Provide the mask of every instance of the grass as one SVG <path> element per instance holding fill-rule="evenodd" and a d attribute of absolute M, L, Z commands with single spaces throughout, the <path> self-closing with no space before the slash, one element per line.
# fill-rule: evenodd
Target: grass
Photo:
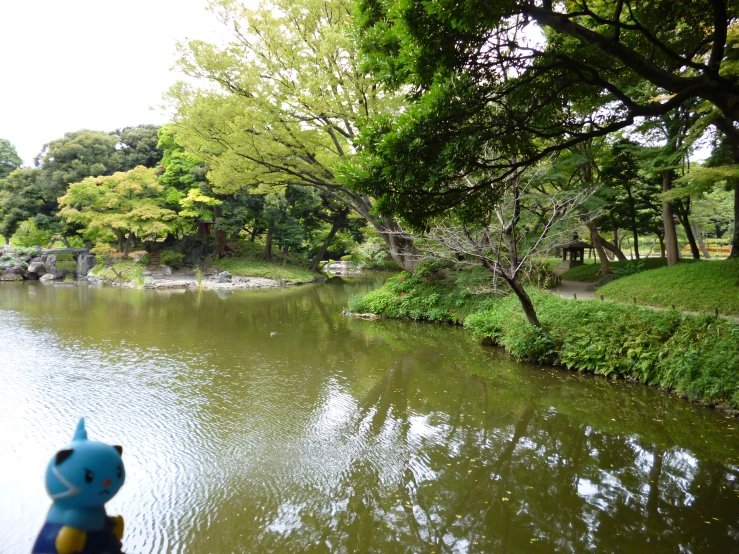
<path fill-rule="evenodd" d="M 676 390 L 691 398 L 712 403 L 727 403 L 739 409 L 739 325 L 713 317 L 685 315 L 676 310 L 657 311 L 614 302 L 568 300 L 531 288 L 529 292 L 542 325 L 539 329 L 528 324 L 517 299 L 512 295 L 473 294 L 469 283 L 478 276 L 474 270 L 450 275 L 449 279 L 434 281 L 402 273 L 389 279 L 384 286 L 362 297 L 352 297 L 347 308 L 353 312 L 371 312 L 385 317 L 457 323 L 462 322 L 476 337 L 487 339 L 504 348 L 514 357 L 614 377 L 619 377 Z M 660 269 L 636 275 L 652 275 Z M 688 268 L 702 264 L 683 264 Z"/>
<path fill-rule="evenodd" d="M 142 267 L 130 258 L 114 261 L 111 267 L 104 267 L 104 264 L 99 264 L 91 270 L 90 275 L 95 277 L 104 279 L 109 281 L 120 282 L 129 282 L 136 279 L 139 275 L 137 269 Z"/>
<path fill-rule="evenodd" d="M 283 266 L 281 262 L 269 262 L 241 257 L 222 258 L 212 265 L 222 271 L 228 271 L 233 275 L 274 279 L 279 279 L 293 283 L 305 283 L 314 281 L 321 277 L 319 274 L 312 272 L 305 268 L 288 263 Z"/>
<path fill-rule="evenodd" d="M 598 273 L 601 264 L 596 260 L 586 264 L 572 268 L 566 272 L 560 277 L 564 280 L 586 282 L 590 283 L 598 281 L 603 276 Z M 645 258 L 638 261 L 642 264 L 641 271 L 650 270 L 666 266 L 666 258 Z M 624 268 L 636 260 L 631 260 L 627 261 L 611 261 L 612 270 L 617 273 L 619 269 Z"/>
<path fill-rule="evenodd" d="M 490 280 L 490 274 L 483 268 L 478 267 L 453 274 L 451 278 L 436 280 L 425 280 L 402 273 L 388 279 L 383 287 L 363 296 L 355 296 L 349 300 L 348 311 L 360 313 L 370 312 L 386 317 L 400 319 L 405 318 L 438 322 L 461 324 L 468 315 L 483 310 L 490 309 L 498 299 L 498 295 L 475 292 L 484 289 Z"/>
<path fill-rule="evenodd" d="M 721 314 L 739 316 L 739 258 L 726 260 L 707 260 L 691 263 L 680 263 L 672 267 L 665 267 L 620 278 L 599 289 L 599 294 L 603 294 L 607 299 L 622 302 L 632 302 L 635 296 L 638 304 L 670 308 L 673 304 L 678 310 L 713 313 L 717 306 Z"/>

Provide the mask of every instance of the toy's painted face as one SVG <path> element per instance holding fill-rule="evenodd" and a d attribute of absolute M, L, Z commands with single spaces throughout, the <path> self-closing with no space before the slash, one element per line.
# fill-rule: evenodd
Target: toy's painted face
<path fill-rule="evenodd" d="M 117 493 L 125 479 L 125 470 L 121 456 L 123 447 L 110 445 L 77 437 L 67 448 L 57 452 L 49 464 L 46 475 L 46 486 L 49 494 L 55 502 L 61 505 L 77 508 L 88 508 L 101 507 Z"/>

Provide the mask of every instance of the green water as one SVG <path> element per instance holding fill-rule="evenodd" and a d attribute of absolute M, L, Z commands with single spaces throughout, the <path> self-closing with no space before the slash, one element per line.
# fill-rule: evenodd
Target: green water
<path fill-rule="evenodd" d="M 430 552 L 739 552 L 739 423 L 649 388 L 513 362 L 497 350 L 483 348 L 457 327 L 348 319 L 340 314 L 349 296 L 377 286 L 377 281 L 337 282 L 279 290 L 231 293 L 176 293 L 33 284 L 0 283 L 0 553 L 28 553 L 49 505 L 43 486 L 44 467 L 55 450 L 69 441 L 79 416 L 87 417 L 89 437 L 123 445 L 128 481 L 107 507 L 126 518 L 124 545 L 129 554 L 153 553 Z"/>

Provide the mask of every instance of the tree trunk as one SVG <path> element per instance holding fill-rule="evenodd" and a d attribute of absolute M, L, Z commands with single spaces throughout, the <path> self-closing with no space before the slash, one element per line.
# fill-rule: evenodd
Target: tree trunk
<path fill-rule="evenodd" d="M 129 231 L 128 236 L 124 243 L 124 247 L 122 252 L 124 258 L 126 258 L 130 249 L 134 247 L 136 237 L 133 231 Z"/>
<path fill-rule="evenodd" d="M 123 232 L 117 229 L 113 230 L 117 238 L 117 248 L 119 252 L 123 252 L 124 248 L 124 246 L 125 236 Z"/>
<path fill-rule="evenodd" d="M 541 329 L 541 325 L 538 319 L 534 306 L 524 288 L 516 279 L 510 279 L 503 271 L 499 272 L 518 298 L 528 322 L 530 324 Z"/>
<path fill-rule="evenodd" d="M 596 222 L 591 221 L 586 224 L 590 232 L 591 240 L 598 254 L 601 266 L 600 273 L 604 275 L 612 273 L 611 265 L 603 245 L 603 240 L 598 232 Z"/>
<path fill-rule="evenodd" d="M 319 265 L 332 241 L 336 234 L 344 224 L 349 211 L 349 209 L 347 208 L 338 213 L 334 220 L 330 231 L 310 265 L 309 268 L 312 271 L 317 271 Z"/>
<path fill-rule="evenodd" d="M 638 232 L 636 227 L 635 224 L 632 230 L 632 231 L 634 242 L 634 257 L 639 261 L 640 257 L 638 246 Z"/>
<path fill-rule="evenodd" d="M 397 265 L 407 272 L 412 272 L 420 256 L 413 242 L 413 238 L 392 218 L 384 218 L 373 213 L 373 204 L 368 196 L 354 194 L 348 199 L 341 198 L 344 202 L 367 220 L 372 225 L 389 247 L 390 254 Z"/>
<path fill-rule="evenodd" d="M 267 231 L 265 244 L 265 248 L 263 252 L 259 258 L 265 261 L 272 261 L 272 240 L 274 228 L 274 221 L 270 220 Z"/>
<path fill-rule="evenodd" d="M 679 251 L 676 232 L 673 217 L 673 208 L 671 203 L 666 200 L 662 200 L 662 211 L 665 241 L 668 266 L 673 266 L 679 262 Z M 663 171 L 662 192 L 667 192 L 672 189 L 672 170 Z"/>
<path fill-rule="evenodd" d="M 386 243 L 388 244 L 391 256 L 397 265 L 411 274 L 419 258 L 418 252 L 414 245 L 412 237 L 403 230 L 398 223 L 390 219 L 386 219 L 376 223 L 372 221 L 373 225 Z"/>
<path fill-rule="evenodd" d="M 661 258 L 665 258 L 666 256 L 665 244 L 663 235 L 659 234 L 657 235 L 659 242 L 660 246 Z"/>
<path fill-rule="evenodd" d="M 216 252 L 218 257 L 220 258 L 224 256 L 226 252 L 226 242 L 227 238 L 226 236 L 226 232 L 222 230 L 216 229 L 214 233 L 215 237 L 216 247 Z"/>
<path fill-rule="evenodd" d="M 626 261 L 627 259 L 625 255 L 621 249 L 617 246 L 609 242 L 601 236 L 602 245 L 608 250 L 614 254 L 619 261 Z"/>
<path fill-rule="evenodd" d="M 680 221 L 686 234 L 691 250 L 692 256 L 695 260 L 700 259 L 700 252 L 693 233 L 691 223 L 690 225 L 688 210 L 684 205 L 680 207 L 675 206 L 678 214 L 678 218 Z"/>
<path fill-rule="evenodd" d="M 691 225 L 693 233 L 697 240 L 700 249 L 703 254 L 704 258 L 709 259 L 711 258 L 710 253 L 707 248 L 705 244 L 703 239 L 702 234 L 696 223 L 693 221 Z"/>
<path fill-rule="evenodd" d="M 731 245 L 730 258 L 735 258 L 739 257 L 739 180 L 734 185 L 734 218 L 733 235 Z"/>

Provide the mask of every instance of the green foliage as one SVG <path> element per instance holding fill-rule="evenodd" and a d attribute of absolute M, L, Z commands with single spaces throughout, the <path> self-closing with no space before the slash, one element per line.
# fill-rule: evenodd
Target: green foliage
<path fill-rule="evenodd" d="M 645 262 L 640 260 L 629 260 L 618 266 L 612 266 L 614 278 L 615 279 L 631 275 L 638 273 L 644 268 Z"/>
<path fill-rule="evenodd" d="M 170 250 L 166 250 L 160 253 L 160 257 L 161 265 L 167 266 L 173 269 L 178 269 L 182 267 L 184 258 L 184 254 L 175 252 Z"/>
<path fill-rule="evenodd" d="M 403 272 L 388 279 L 384 287 L 372 292 L 360 299 L 353 300 L 353 311 L 374 313 L 391 318 L 404 318 L 449 323 L 461 323 L 467 315 L 491 305 L 496 299 L 488 294 L 474 294 L 469 291 L 465 279 L 471 271 L 467 270 L 460 273 L 461 279 L 437 282 L 426 281 L 420 277 Z"/>
<path fill-rule="evenodd" d="M 16 256 L 38 256 L 40 253 L 38 248 L 34 243 L 29 245 L 21 245 L 16 248 Z"/>
<path fill-rule="evenodd" d="M 35 216 L 40 213 L 52 213 L 56 208 L 54 197 L 54 206 L 50 207 L 43 194 L 42 173 L 39 169 L 31 169 L 23 168 L 12 172 L 5 178 L 0 178 L 0 232 L 6 236 L 11 237 L 22 222 Z"/>
<path fill-rule="evenodd" d="M 22 163 L 21 159 L 18 155 L 15 146 L 6 139 L 0 138 L 0 180 L 6 177 L 11 173 L 20 167 Z"/>
<path fill-rule="evenodd" d="M 59 215 L 67 221 L 84 226 L 84 234 L 92 239 L 99 238 L 107 239 L 105 232 L 117 234 L 119 247 L 123 241 L 123 235 L 131 232 L 142 238 L 162 237 L 174 231 L 177 213 L 165 207 L 164 187 L 158 183 L 153 170 L 140 166 L 126 172 L 120 172 L 108 177 L 89 177 L 70 186 L 66 195 L 59 199 L 60 210 Z"/>
<path fill-rule="evenodd" d="M 43 229 L 39 229 L 33 219 L 31 219 L 21 222 L 16 232 L 11 238 L 13 244 L 23 247 L 32 247 L 38 245 L 43 246 L 49 244 L 53 235 L 53 232 Z"/>
<path fill-rule="evenodd" d="M 672 267 L 665 267 L 621 278 L 598 289 L 606 298 L 628 303 L 635 296 L 638 303 L 655 306 L 669 307 L 673 305 L 682 310 L 712 313 L 717 306 L 722 314 L 739 315 L 739 259 L 729 259 L 717 261 L 710 260 L 688 263 L 687 259 Z"/>

